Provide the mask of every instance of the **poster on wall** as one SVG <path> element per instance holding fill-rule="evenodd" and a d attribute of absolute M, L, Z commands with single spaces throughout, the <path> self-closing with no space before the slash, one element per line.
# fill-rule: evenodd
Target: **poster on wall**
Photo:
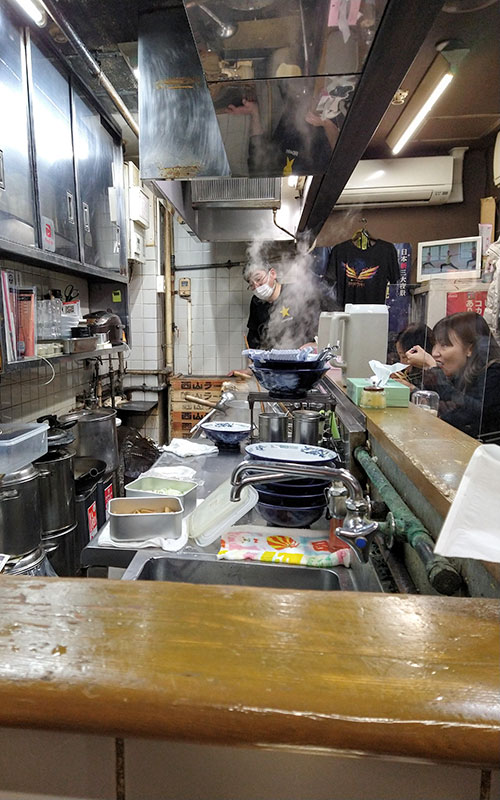
<path fill-rule="evenodd" d="M 476 312 L 477 314 L 484 315 L 487 296 L 487 291 L 471 292 L 462 291 L 460 292 L 447 293 L 446 314 L 448 315 L 460 312 Z"/>
<path fill-rule="evenodd" d="M 386 303 L 389 309 L 389 333 L 396 334 L 408 325 L 411 298 L 408 289 L 408 279 L 410 274 L 412 249 L 410 243 L 395 243 L 400 270 L 400 279 L 398 283 L 389 285 Z"/>

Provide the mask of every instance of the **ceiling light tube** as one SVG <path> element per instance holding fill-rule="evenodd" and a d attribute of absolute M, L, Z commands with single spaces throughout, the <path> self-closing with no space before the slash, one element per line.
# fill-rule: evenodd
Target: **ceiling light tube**
<path fill-rule="evenodd" d="M 432 108 L 454 78 L 448 62 L 443 56 L 439 55 L 435 60 L 412 96 L 387 138 L 387 142 L 391 148 L 394 155 L 397 155 L 421 127 Z"/>
<path fill-rule="evenodd" d="M 16 2 L 23 10 L 39 27 L 43 27 L 46 23 L 46 15 L 44 10 L 33 0 L 16 0 Z"/>

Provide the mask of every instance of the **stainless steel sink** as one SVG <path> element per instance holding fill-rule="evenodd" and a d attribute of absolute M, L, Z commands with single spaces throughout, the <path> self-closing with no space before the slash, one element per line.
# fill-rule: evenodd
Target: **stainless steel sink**
<path fill-rule="evenodd" d="M 183 553 L 166 555 L 162 552 L 150 553 L 138 551 L 123 576 L 122 580 L 141 580 L 181 582 L 193 584 L 242 586 L 272 588 L 283 590 L 358 591 L 374 591 L 379 593 L 382 589 L 372 565 L 357 565 L 356 569 L 349 570 L 344 567 L 332 568 L 317 568 L 247 561 L 235 562 L 216 559 L 215 555 L 206 553 Z"/>

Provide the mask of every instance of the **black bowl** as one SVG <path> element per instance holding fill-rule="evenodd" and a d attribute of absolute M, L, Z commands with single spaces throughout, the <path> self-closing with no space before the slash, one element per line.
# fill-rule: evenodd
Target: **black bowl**
<path fill-rule="evenodd" d="M 318 361 L 300 361 L 296 362 L 286 361 L 279 361 L 254 359 L 253 364 L 257 369 L 271 369 L 279 371 L 298 371 L 321 369 L 329 369 L 329 362 L 324 360 Z"/>
<path fill-rule="evenodd" d="M 259 503 L 260 502 L 285 508 L 295 509 L 303 507 L 326 507 L 326 500 L 324 492 L 320 494 L 310 495 L 280 495 L 276 493 L 264 491 L 258 486 Z"/>
<path fill-rule="evenodd" d="M 300 479 L 295 482 L 271 482 L 263 484 L 257 484 L 256 488 L 272 494 L 298 496 L 297 495 L 311 496 L 323 494 L 325 489 L 330 483 L 329 481 L 309 480 L 304 480 Z"/>
<path fill-rule="evenodd" d="M 296 397 L 303 396 L 314 387 L 328 370 L 328 368 L 322 367 L 318 369 L 299 369 L 282 370 L 267 368 L 259 368 L 254 365 L 251 368 L 258 382 L 275 397 Z"/>
<path fill-rule="evenodd" d="M 266 521 L 272 525 L 280 527 L 285 527 L 300 528 L 307 527 L 316 521 L 320 519 L 324 512 L 324 507 L 312 506 L 314 507 L 290 508 L 285 508 L 274 505 L 259 502 L 256 506 L 257 510 Z"/>

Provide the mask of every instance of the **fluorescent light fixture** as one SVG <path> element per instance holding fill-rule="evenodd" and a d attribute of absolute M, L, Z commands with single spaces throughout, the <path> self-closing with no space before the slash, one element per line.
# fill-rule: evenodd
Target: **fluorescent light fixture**
<path fill-rule="evenodd" d="M 16 0 L 17 3 L 40 28 L 46 24 L 46 15 L 44 10 L 33 0 Z"/>
<path fill-rule="evenodd" d="M 298 176 L 294 175 L 292 175 L 288 177 L 288 186 L 292 188 L 296 188 L 298 183 Z"/>
<path fill-rule="evenodd" d="M 387 142 L 391 148 L 394 155 L 397 155 L 421 127 L 432 108 L 451 82 L 454 76 L 447 59 L 440 54 L 434 61 L 410 99 L 393 128 L 387 137 Z"/>

